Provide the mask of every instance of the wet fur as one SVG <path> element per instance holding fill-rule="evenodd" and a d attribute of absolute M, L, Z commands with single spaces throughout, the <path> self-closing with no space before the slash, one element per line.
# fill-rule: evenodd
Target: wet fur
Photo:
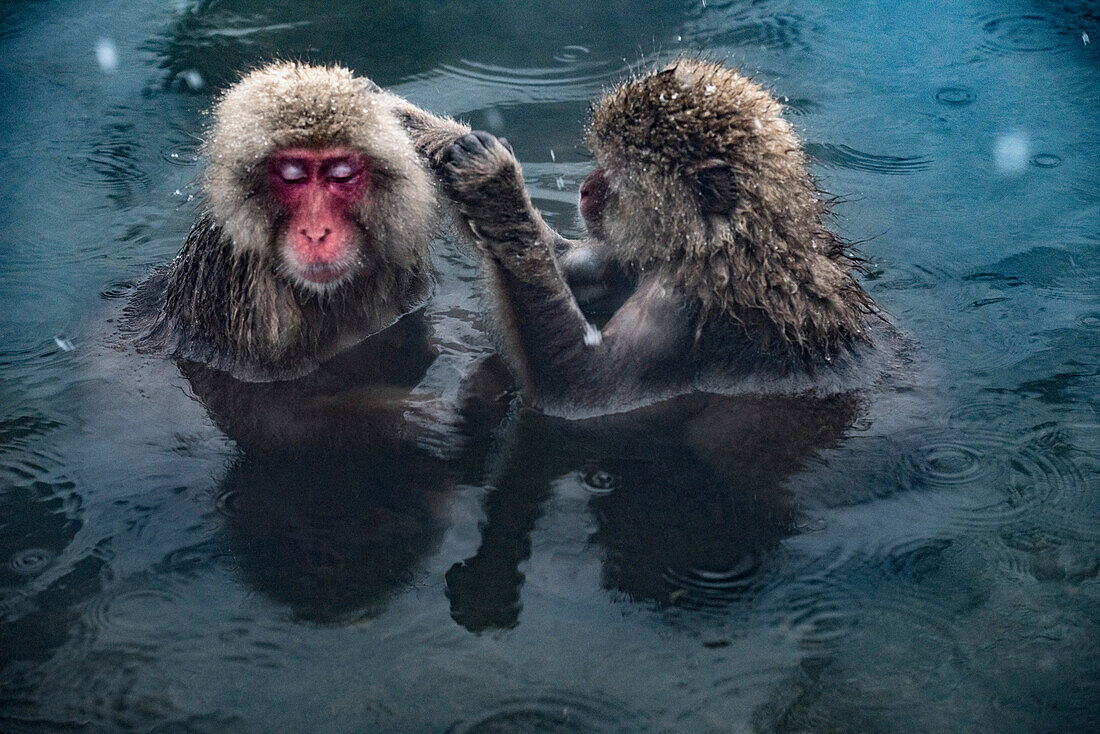
<path fill-rule="evenodd" d="M 602 98 L 593 111 L 587 141 L 597 161 L 616 174 L 611 180 L 630 183 L 612 192 L 607 208 L 605 233 L 616 259 L 630 271 L 658 271 L 698 308 L 698 327 L 711 320 L 737 323 L 757 346 L 770 353 L 808 362 L 865 339 L 864 317 L 875 311 L 872 302 L 851 272 L 856 263 L 838 236 L 824 225 L 828 207 L 806 168 L 805 155 L 777 100 L 755 82 L 721 65 L 683 58 L 663 70 L 628 81 Z M 728 211 L 702 213 L 696 189 L 699 168 L 719 163 L 729 168 L 734 183 Z"/>
<path fill-rule="evenodd" d="M 140 286 L 129 310 L 131 325 L 141 333 L 141 346 L 212 366 L 247 380 L 285 379 L 303 375 L 340 350 L 385 327 L 423 302 L 431 291 L 433 275 L 428 246 L 437 221 L 436 191 L 422 156 L 467 130 L 463 126 L 424 112 L 344 68 L 278 62 L 248 74 L 219 99 L 204 149 L 208 164 L 202 181 L 205 206 L 176 260 Z M 358 262 L 350 278 L 321 293 L 295 284 L 283 271 L 275 235 L 280 229 L 279 213 L 263 179 L 269 155 L 286 147 L 315 148 L 345 146 L 363 154 L 370 164 L 370 199 L 354 213 L 363 236 Z M 413 116 L 419 124 L 406 130 L 405 121 Z"/>
<path fill-rule="evenodd" d="M 889 330 L 852 272 L 858 263 L 824 222 L 829 209 L 805 167 L 805 156 L 777 101 L 759 85 L 717 64 L 682 58 L 664 69 L 630 80 L 607 94 L 595 106 L 587 138 L 598 165 L 608 171 L 610 183 L 600 226 L 589 241 L 567 242 L 546 225 L 526 194 L 520 169 L 510 150 L 485 132 L 465 136 L 445 152 L 443 169 L 447 190 L 485 258 L 505 350 L 532 403 L 549 412 L 575 416 L 621 411 L 694 390 L 794 392 L 810 389 L 843 390 L 861 382 L 850 373 L 870 352 L 871 332 Z M 588 271 L 624 272 L 637 288 L 595 338 L 566 284 L 577 261 Z"/>

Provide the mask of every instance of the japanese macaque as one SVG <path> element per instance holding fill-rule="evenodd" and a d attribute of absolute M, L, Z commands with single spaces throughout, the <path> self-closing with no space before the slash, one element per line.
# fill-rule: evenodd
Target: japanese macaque
<path fill-rule="evenodd" d="M 437 220 L 436 191 L 421 153 L 430 156 L 469 128 L 422 111 L 344 68 L 277 63 L 248 74 L 222 96 L 214 111 L 215 121 L 204 148 L 209 163 L 202 183 L 206 206 L 175 261 L 140 287 L 130 310 L 144 330 L 143 345 L 253 381 L 287 379 L 306 374 L 337 353 L 389 325 L 424 302 L 434 285 L 429 245 Z"/>
<path fill-rule="evenodd" d="M 177 258 L 138 287 L 127 313 L 143 350 L 175 356 L 192 389 L 226 433 L 251 451 L 386 451 L 405 441 L 430 446 L 432 454 L 447 454 L 453 431 L 496 410 L 506 390 L 507 374 L 486 364 L 492 349 L 482 334 L 441 334 L 437 326 L 454 321 L 426 304 L 436 282 L 429 247 L 438 222 L 437 192 L 429 168 L 444 148 L 469 128 L 426 112 L 343 68 L 277 63 L 248 74 L 219 99 L 204 150 L 209 163 L 202 181 L 205 207 Z"/>
<path fill-rule="evenodd" d="M 853 274 L 859 263 L 824 222 L 829 210 L 806 168 L 806 157 L 777 100 L 759 85 L 722 65 L 682 58 L 662 69 L 624 83 L 596 103 L 587 136 L 597 166 L 581 185 L 579 207 L 590 237 L 580 242 L 564 240 L 544 222 L 526 194 L 519 164 L 507 144 L 482 131 L 465 135 L 444 152 L 442 173 L 448 192 L 484 258 L 495 295 L 504 349 L 531 403 L 546 412 L 575 416 L 621 411 L 686 392 L 797 392 L 809 389 L 844 390 L 868 379 L 855 369 L 871 353 L 872 331 L 888 327 Z M 624 274 L 634 290 L 600 331 L 587 321 L 568 286 L 594 294 Z"/>

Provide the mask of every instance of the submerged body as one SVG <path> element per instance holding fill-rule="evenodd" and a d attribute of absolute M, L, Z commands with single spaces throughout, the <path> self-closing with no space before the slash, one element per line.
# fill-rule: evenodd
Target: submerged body
<path fill-rule="evenodd" d="M 841 391 L 862 385 L 893 366 L 876 344 L 897 339 L 853 274 L 858 263 L 824 222 L 828 209 L 806 169 L 804 152 L 774 98 L 755 83 L 720 65 L 681 59 L 666 68 L 629 81 L 606 95 L 595 107 L 587 139 L 598 166 L 581 186 L 580 206 L 590 237 L 578 242 L 565 240 L 544 223 L 525 191 L 520 168 L 509 148 L 487 133 L 468 134 L 446 151 L 444 174 L 450 194 L 485 257 L 507 353 L 533 404 L 545 411 L 575 416 L 621 411 L 690 391 L 741 392 Z M 631 292 L 601 331 L 589 324 L 569 286 L 590 295 L 624 284 Z"/>

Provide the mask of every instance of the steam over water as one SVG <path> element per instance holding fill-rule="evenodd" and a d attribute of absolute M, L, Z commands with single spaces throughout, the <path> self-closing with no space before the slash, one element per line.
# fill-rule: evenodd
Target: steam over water
<path fill-rule="evenodd" d="M 0 510 L 0 731 L 333 732 L 674 731 L 692 732 L 1079 732 L 1100 730 L 1100 49 L 1097 3 L 733 2 L 319 2 L 49 0 L 0 8 Z M 134 353 L 117 335 L 117 319 L 133 284 L 176 254 L 196 210 L 200 136 L 214 95 L 246 69 L 275 57 L 342 63 L 422 105 L 509 138 L 546 220 L 570 236 L 579 234 L 575 192 L 591 167 L 582 143 L 586 106 L 610 84 L 681 52 L 738 65 L 785 99 L 824 189 L 839 198 L 837 226 L 868 261 L 864 285 L 915 346 L 912 364 L 891 386 L 861 395 L 698 399 L 605 421 L 571 424 L 516 409 L 483 443 L 451 461 L 398 452 L 319 458 L 262 455 L 227 436 L 174 363 Z M 401 365 L 433 391 L 455 395 L 463 369 L 488 353 L 476 262 L 446 238 L 435 246 L 441 281 L 426 317 L 436 358 L 432 365 Z"/>

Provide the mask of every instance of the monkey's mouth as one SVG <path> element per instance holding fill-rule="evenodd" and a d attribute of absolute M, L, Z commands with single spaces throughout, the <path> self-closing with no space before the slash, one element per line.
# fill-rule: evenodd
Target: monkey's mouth
<path fill-rule="evenodd" d="M 314 263 L 303 266 L 298 272 L 302 279 L 309 282 L 323 285 L 332 283 L 340 279 L 346 275 L 351 268 L 351 264 L 329 263 Z"/>
<path fill-rule="evenodd" d="M 602 217 L 609 191 L 609 180 L 604 169 L 597 167 L 585 179 L 580 186 L 579 197 L 579 210 L 591 234 L 597 237 L 601 236 Z"/>
<path fill-rule="evenodd" d="M 609 184 L 606 172 L 601 168 L 596 168 L 585 178 L 580 187 L 580 209 L 583 216 L 587 219 L 597 218 L 602 211 L 609 188 Z"/>

